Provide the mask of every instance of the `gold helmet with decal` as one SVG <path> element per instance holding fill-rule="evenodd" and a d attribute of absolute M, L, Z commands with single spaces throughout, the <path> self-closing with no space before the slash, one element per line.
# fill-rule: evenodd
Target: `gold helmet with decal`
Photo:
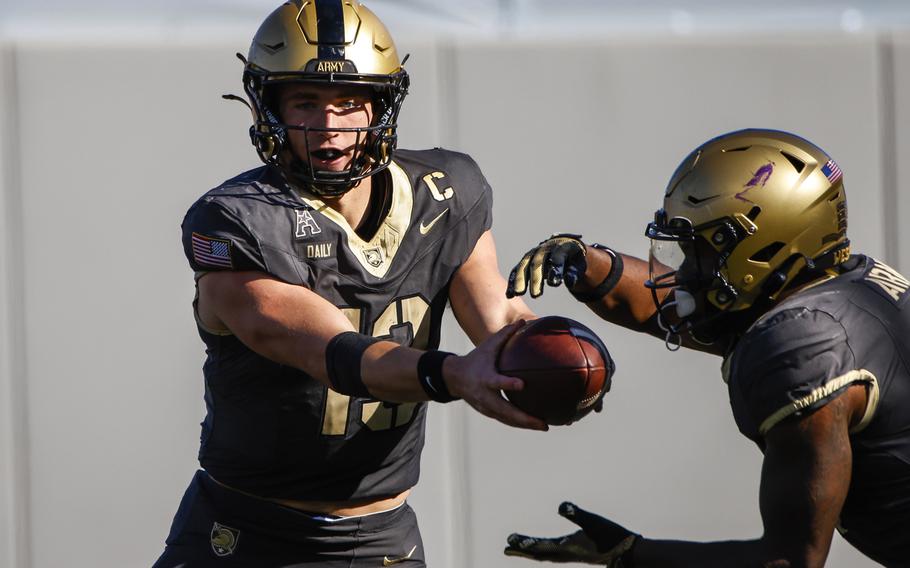
<path fill-rule="evenodd" d="M 809 141 L 790 133 L 763 129 L 748 129 L 725 134 L 706 142 L 691 152 L 677 169 L 666 188 L 663 206 L 645 231 L 652 240 L 650 288 L 674 287 L 676 310 L 685 326 L 676 326 L 673 332 L 728 314 L 768 305 L 783 291 L 802 280 L 801 274 L 818 275 L 849 258 L 846 200 L 841 170 L 829 155 Z"/>
<path fill-rule="evenodd" d="M 322 195 L 338 195 L 355 186 L 359 181 L 388 167 L 397 143 L 397 118 L 409 85 L 409 81 L 390 34 L 381 21 L 358 0 L 291 0 L 284 3 L 265 19 L 254 38 L 245 62 L 243 82 L 254 116 L 254 124 L 249 133 L 261 159 L 268 164 L 279 166 L 290 181 Z M 375 113 L 372 124 L 367 127 L 338 129 L 357 132 L 358 146 L 363 146 L 349 167 L 340 172 L 315 170 L 310 158 L 295 155 L 288 142 L 288 130 L 320 131 L 329 129 L 311 128 L 283 123 L 278 112 L 274 86 L 290 82 L 335 85 L 358 85 L 372 88 Z"/>

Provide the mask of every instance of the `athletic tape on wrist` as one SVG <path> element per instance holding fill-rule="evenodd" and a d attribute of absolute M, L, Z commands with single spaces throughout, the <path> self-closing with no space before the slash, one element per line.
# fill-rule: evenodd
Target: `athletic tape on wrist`
<path fill-rule="evenodd" d="M 596 243 L 591 245 L 594 248 L 604 251 L 612 257 L 611 269 L 608 274 L 602 282 L 592 290 L 587 292 L 580 292 L 570 289 L 570 293 L 580 302 L 587 303 L 601 300 L 605 296 L 619 283 L 624 269 L 622 256 L 611 249 L 605 246 Z"/>
<path fill-rule="evenodd" d="M 454 355 L 453 353 L 435 350 L 431 350 L 423 353 L 418 361 L 417 369 L 420 385 L 433 401 L 444 403 L 460 399 L 451 395 L 443 379 L 442 368 L 444 360 L 448 357 Z"/>
<path fill-rule="evenodd" d="M 327 373 L 333 389 L 337 392 L 346 395 L 367 398 L 373 398 L 363 382 L 361 371 L 361 363 L 365 350 L 380 340 L 375 338 L 351 331 L 336 334 L 329 342 L 325 351 Z"/>

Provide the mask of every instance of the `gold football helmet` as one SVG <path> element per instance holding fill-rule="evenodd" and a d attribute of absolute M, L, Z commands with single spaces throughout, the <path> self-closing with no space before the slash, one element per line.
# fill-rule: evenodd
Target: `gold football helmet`
<path fill-rule="evenodd" d="M 260 157 L 266 163 L 280 167 L 289 180 L 321 195 L 340 195 L 355 186 L 359 181 L 388 167 L 397 143 L 397 117 L 410 83 L 388 30 L 372 12 L 357 0 L 288 0 L 267 17 L 256 34 L 244 63 L 243 84 L 254 115 L 250 135 Z M 357 132 L 357 146 L 362 148 L 349 167 L 340 172 L 314 170 L 310 156 L 303 159 L 291 150 L 287 135 L 288 130 L 325 131 L 329 129 L 284 124 L 278 112 L 273 86 L 290 82 L 367 86 L 373 89 L 374 123 L 364 128 L 346 128 L 332 129 Z"/>
<path fill-rule="evenodd" d="M 846 200 L 841 169 L 823 150 L 797 135 L 774 130 L 750 129 L 725 134 L 706 142 L 690 153 L 676 170 L 665 191 L 664 203 L 645 232 L 652 240 L 650 259 L 651 277 L 647 285 L 656 293 L 656 288 L 672 288 L 679 325 L 667 326 L 665 318 L 661 323 L 673 333 L 705 327 L 725 314 L 741 313 L 756 307 L 753 316 L 765 311 L 787 288 L 816 277 L 849 258 Z"/>

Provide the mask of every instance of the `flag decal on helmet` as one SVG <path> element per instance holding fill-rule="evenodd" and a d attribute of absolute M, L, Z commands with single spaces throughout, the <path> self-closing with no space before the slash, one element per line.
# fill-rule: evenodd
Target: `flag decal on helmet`
<path fill-rule="evenodd" d="M 826 176 L 830 183 L 834 183 L 842 177 L 842 172 L 837 164 L 833 160 L 829 160 L 822 168 L 822 173 Z"/>

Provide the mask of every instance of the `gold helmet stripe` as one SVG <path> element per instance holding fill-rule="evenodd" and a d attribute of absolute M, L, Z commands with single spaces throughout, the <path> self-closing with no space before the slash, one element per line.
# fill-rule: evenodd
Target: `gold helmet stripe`
<path fill-rule="evenodd" d="M 315 0 L 317 26 L 318 58 L 322 60 L 345 60 L 345 28 L 344 21 L 343 0 Z"/>

